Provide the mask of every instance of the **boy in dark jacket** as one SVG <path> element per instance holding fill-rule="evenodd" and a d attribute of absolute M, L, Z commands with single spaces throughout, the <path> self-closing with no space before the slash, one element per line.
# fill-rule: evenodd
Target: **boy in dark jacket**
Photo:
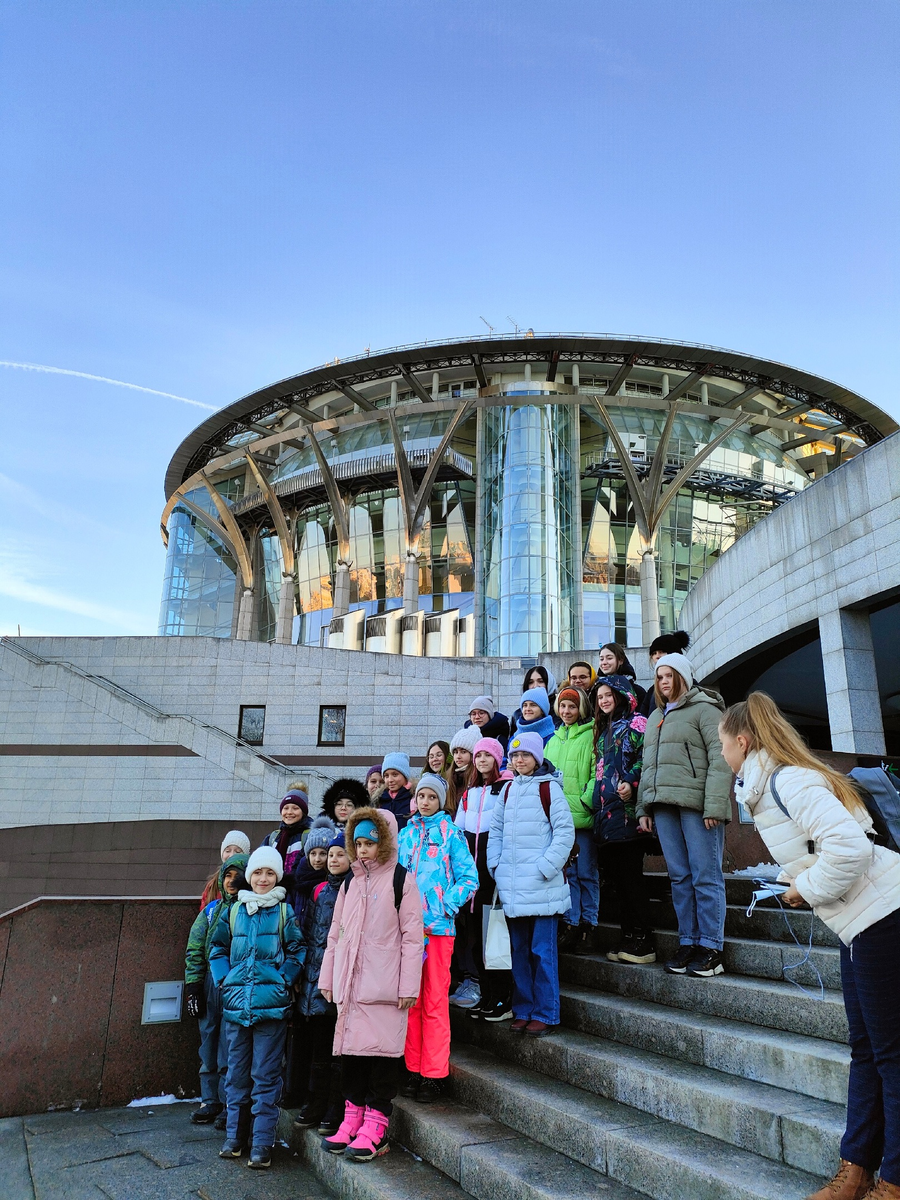
<path fill-rule="evenodd" d="M 252 1142 L 248 1166 L 256 1170 L 270 1167 L 282 1084 L 282 1061 L 292 987 L 301 970 L 305 951 L 302 936 L 284 895 L 282 858 L 273 847 L 258 847 L 247 862 L 246 873 L 251 890 L 242 890 L 227 916 L 216 923 L 210 954 L 210 970 L 217 986 L 222 988 L 223 1025 L 228 1045 L 228 1069 L 226 1078 L 227 1136 L 219 1157 L 238 1160 L 246 1147 L 252 1117 Z"/>
<path fill-rule="evenodd" d="M 216 1128 L 224 1129 L 225 1076 L 227 1067 L 227 1047 L 221 1028 L 222 1017 L 220 992 L 214 984 L 209 968 L 209 957 L 214 929 L 219 918 L 236 901 L 240 889 L 246 887 L 244 872 L 248 859 L 247 854 L 237 854 L 226 859 L 220 869 L 218 883 L 221 898 L 210 901 L 195 918 L 189 934 L 185 963 L 185 984 L 186 1006 L 189 1015 L 199 1020 L 201 1105 L 191 1115 L 191 1122 L 198 1124 L 216 1123 Z"/>
<path fill-rule="evenodd" d="M 344 833 L 340 830 L 331 842 L 327 854 L 327 880 L 316 888 L 305 912 L 303 934 L 307 950 L 299 985 L 299 993 L 295 1009 L 299 1028 L 295 1029 L 307 1046 L 310 1057 L 308 1098 L 294 1123 L 297 1128 L 317 1127 L 318 1134 L 329 1136 L 336 1132 L 344 1113 L 344 1103 L 340 1074 L 340 1060 L 332 1054 L 337 1014 L 336 1006 L 324 998 L 318 988 L 319 972 L 326 948 L 337 896 L 350 873 L 350 860 L 345 848 Z"/>

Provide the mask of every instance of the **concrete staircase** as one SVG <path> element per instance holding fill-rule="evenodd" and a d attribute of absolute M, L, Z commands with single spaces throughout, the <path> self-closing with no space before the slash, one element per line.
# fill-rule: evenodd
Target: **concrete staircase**
<path fill-rule="evenodd" d="M 802 1200 L 835 1167 L 843 1125 L 849 1060 L 835 939 L 815 921 L 812 957 L 826 986 L 821 1000 L 784 981 L 782 968 L 802 958 L 777 908 L 744 915 L 753 884 L 736 877 L 728 880 L 727 975 L 708 980 L 669 976 L 661 968 L 607 962 L 603 954 L 561 957 L 562 1024 L 555 1034 L 537 1041 L 456 1013 L 448 1100 L 427 1107 L 399 1099 L 392 1127 L 393 1153 L 366 1167 L 323 1154 L 314 1135 L 289 1138 L 306 1165 L 336 1194 L 362 1200 L 465 1200 L 573 1200 L 590 1195 L 617 1200 Z M 660 958 L 675 948 L 674 917 L 660 880 L 655 908 Z M 813 918 L 804 911 L 789 917 L 804 944 Z M 805 967 L 798 980 L 811 989 L 815 976 Z M 616 930 L 604 925 L 600 938 L 611 943 Z"/>

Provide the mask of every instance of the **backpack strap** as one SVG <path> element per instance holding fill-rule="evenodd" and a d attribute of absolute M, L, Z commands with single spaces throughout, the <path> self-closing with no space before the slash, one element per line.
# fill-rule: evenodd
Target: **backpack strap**
<path fill-rule="evenodd" d="M 342 888 L 345 893 L 349 891 L 349 889 L 352 879 L 352 872 L 348 872 L 346 877 L 343 882 Z"/>
<path fill-rule="evenodd" d="M 777 806 L 784 815 L 790 819 L 792 819 L 788 810 L 781 798 L 776 786 L 775 781 L 783 768 L 779 766 L 772 774 L 768 782 L 768 787 Z"/>
<path fill-rule="evenodd" d="M 546 818 L 550 823 L 550 810 L 551 802 L 550 781 L 546 779 L 539 781 L 539 791 L 541 803 Z"/>
<path fill-rule="evenodd" d="M 395 909 L 399 911 L 401 905 L 406 875 L 407 875 L 407 868 L 398 862 L 394 868 L 393 883 Z"/>

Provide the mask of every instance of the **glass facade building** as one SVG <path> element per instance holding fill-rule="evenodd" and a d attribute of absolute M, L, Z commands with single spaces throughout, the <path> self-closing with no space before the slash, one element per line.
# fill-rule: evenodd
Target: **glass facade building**
<path fill-rule="evenodd" d="M 318 369 L 242 401 L 205 422 L 172 460 L 163 523 L 168 542 L 159 632 L 176 635 L 239 636 L 325 645 L 335 626 L 339 561 L 349 560 L 349 609 L 373 618 L 404 607 L 404 574 L 410 546 L 418 549 L 417 597 L 405 604 L 404 631 L 413 611 L 455 615 L 458 629 L 473 629 L 466 652 L 506 657 L 641 641 L 640 541 L 631 489 L 605 419 L 611 419 L 641 480 L 662 454 L 662 484 L 692 464 L 658 526 L 655 543 L 661 629 L 676 629 L 685 595 L 708 567 L 754 524 L 848 454 L 881 437 L 892 423 L 859 396 L 800 372 L 736 355 L 711 349 L 561 335 L 529 340 L 523 337 L 413 348 Z M 747 417 L 693 470 L 694 460 L 744 405 Z M 229 509 L 228 532 L 206 486 L 216 488 Z M 267 483 L 262 489 L 246 457 L 249 448 Z M 244 540 L 247 556 L 233 554 L 228 537 Z"/>

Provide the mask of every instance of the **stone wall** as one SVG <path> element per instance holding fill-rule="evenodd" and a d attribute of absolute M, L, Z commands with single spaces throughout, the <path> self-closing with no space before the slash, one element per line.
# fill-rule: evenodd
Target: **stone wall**
<path fill-rule="evenodd" d="M 185 944 L 197 907 L 196 899 L 41 899 L 0 917 L 0 1028 L 3 1032 L 4 1087 L 0 1093 L 0 1117 L 40 1112 L 52 1107 L 90 1107 L 126 1104 L 136 1098 L 163 1094 L 198 1095 L 198 1024 L 193 1018 L 159 1025 L 141 1025 L 144 983 L 183 980 Z"/>

